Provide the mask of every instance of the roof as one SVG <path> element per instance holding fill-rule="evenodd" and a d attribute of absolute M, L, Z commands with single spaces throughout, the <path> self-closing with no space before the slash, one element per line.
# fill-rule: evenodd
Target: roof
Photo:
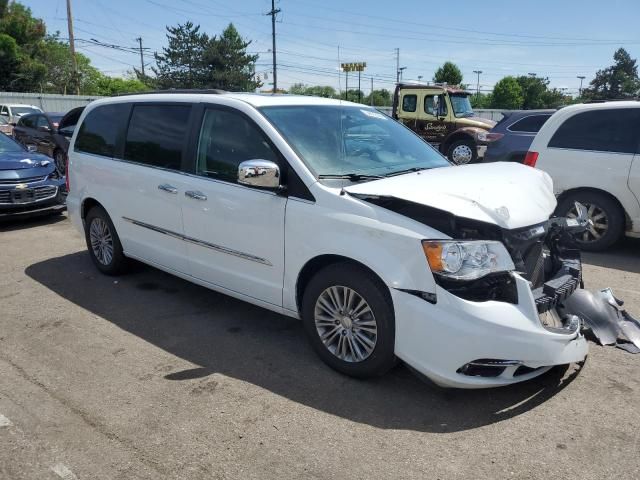
<path fill-rule="evenodd" d="M 27 104 L 7 103 L 3 103 L 2 105 L 9 107 L 22 107 L 35 108 L 40 110 L 40 107 L 39 107 L 35 105 Z"/>
<path fill-rule="evenodd" d="M 445 91 L 451 94 L 463 94 L 472 95 L 473 93 L 467 90 L 462 89 L 456 86 L 451 86 L 439 84 L 422 84 L 406 83 L 402 83 L 398 85 L 398 89 L 435 89 Z"/>
<path fill-rule="evenodd" d="M 191 92 L 179 91 L 153 92 L 110 97 L 94 101 L 90 105 L 117 102 L 130 102 L 155 100 L 158 101 L 172 101 L 197 102 L 209 100 L 215 101 L 215 98 L 221 98 L 237 100 L 251 105 L 255 107 L 290 105 L 348 105 L 363 108 L 369 108 L 368 106 L 343 100 L 301 95 L 275 94 L 242 93 L 209 91 L 196 91 Z"/>

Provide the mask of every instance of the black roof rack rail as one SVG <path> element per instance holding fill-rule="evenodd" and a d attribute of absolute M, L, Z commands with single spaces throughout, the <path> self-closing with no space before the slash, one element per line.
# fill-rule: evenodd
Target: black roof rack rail
<path fill-rule="evenodd" d="M 149 91 L 137 92 L 122 93 L 114 95 L 115 96 L 145 95 L 148 94 L 184 94 L 188 93 L 193 94 L 221 94 L 228 93 L 227 91 L 219 89 L 168 89 L 164 90 L 153 90 Z"/>
<path fill-rule="evenodd" d="M 639 97 L 628 97 L 628 98 L 606 99 L 599 99 L 589 100 L 582 103 L 584 103 L 588 104 L 605 103 L 613 102 L 630 101 L 640 101 Z"/>

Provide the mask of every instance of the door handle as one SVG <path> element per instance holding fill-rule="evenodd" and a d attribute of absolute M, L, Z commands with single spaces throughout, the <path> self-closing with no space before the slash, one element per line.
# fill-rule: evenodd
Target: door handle
<path fill-rule="evenodd" d="M 169 184 L 160 184 L 162 185 L 158 185 L 158 189 L 172 194 L 177 194 L 178 192 L 177 188 L 176 188 Z"/>
<path fill-rule="evenodd" d="M 201 192 L 199 191 L 185 191 L 185 196 L 198 200 L 205 201 L 207 200 L 207 196 Z"/>

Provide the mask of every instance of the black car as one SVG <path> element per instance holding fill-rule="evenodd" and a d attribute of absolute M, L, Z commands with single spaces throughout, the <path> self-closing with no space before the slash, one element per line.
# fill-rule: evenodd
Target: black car
<path fill-rule="evenodd" d="M 536 134 L 556 110 L 515 110 L 503 112 L 503 119 L 487 133 L 485 133 L 487 146 L 483 162 L 508 161 L 522 163 L 529 148 Z"/>
<path fill-rule="evenodd" d="M 29 151 L 23 146 L 4 134 L 0 133 L 0 219 L 39 214 L 62 212 L 66 208 L 65 203 L 67 190 L 65 178 L 51 159 L 39 153 Z"/>
<path fill-rule="evenodd" d="M 13 130 L 13 135 L 17 141 L 26 146 L 34 145 L 37 151 L 46 155 L 54 159 L 58 169 L 61 172 L 65 172 L 66 163 L 66 159 L 69 143 L 69 139 L 73 132 L 74 125 L 64 124 L 63 120 L 65 117 L 65 113 L 35 113 L 22 116 L 16 125 Z"/>

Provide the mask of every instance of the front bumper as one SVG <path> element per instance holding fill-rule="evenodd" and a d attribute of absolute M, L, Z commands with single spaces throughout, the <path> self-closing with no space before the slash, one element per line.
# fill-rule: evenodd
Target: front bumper
<path fill-rule="evenodd" d="M 457 297 L 441 287 L 436 287 L 437 303 L 432 304 L 412 294 L 397 290 L 391 290 L 396 316 L 396 329 L 395 352 L 397 356 L 419 372 L 441 386 L 463 388 L 481 388 L 507 385 L 530 379 L 543 373 L 553 366 L 579 362 L 585 359 L 588 349 L 587 343 L 578 328 L 564 330 L 546 328 L 541 321 L 533 294 L 528 281 L 519 275 L 514 273 L 518 296 L 518 304 L 496 301 L 474 302 Z M 493 359 L 517 362 L 507 367 L 497 376 L 489 377 L 468 375 L 461 372 L 461 368 L 480 359 Z"/>

